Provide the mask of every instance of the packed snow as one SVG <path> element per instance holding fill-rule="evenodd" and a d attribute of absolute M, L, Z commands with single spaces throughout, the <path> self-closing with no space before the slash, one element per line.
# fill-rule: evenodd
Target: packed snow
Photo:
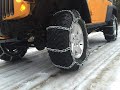
<path fill-rule="evenodd" d="M 0 90 L 119 90 L 120 88 L 119 84 L 120 82 L 120 35 L 120 31 L 117 41 L 112 42 L 108 43 L 105 40 L 102 32 L 99 32 L 95 33 L 95 32 L 89 35 L 89 41 L 90 45 L 89 46 L 89 50 L 90 54 L 87 60 L 84 64 L 78 71 L 72 72 L 64 72 L 60 70 L 53 65 L 52 64 L 48 53 L 46 49 L 42 51 L 38 51 L 34 48 L 30 48 L 27 53 L 26 55 L 21 61 L 13 63 L 9 63 L 2 60 L 0 60 Z"/>

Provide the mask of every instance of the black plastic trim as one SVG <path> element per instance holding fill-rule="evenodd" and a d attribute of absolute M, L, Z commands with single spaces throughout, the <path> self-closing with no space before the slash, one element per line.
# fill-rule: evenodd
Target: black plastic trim
<path fill-rule="evenodd" d="M 115 15 L 117 18 L 117 14 L 118 12 L 117 7 L 113 5 L 109 5 L 107 9 L 106 22 L 109 22 L 111 19 L 113 13 L 115 14 L 116 12 L 116 15 Z M 114 13 L 114 12 L 115 12 L 115 13 Z"/>
<path fill-rule="evenodd" d="M 19 40 L 16 39 L 18 38 L 14 38 L 12 39 L 8 39 L 2 40 L 1 38 L 0 43 L 4 43 L 17 42 L 22 42 Z"/>
<path fill-rule="evenodd" d="M 98 32 L 99 28 L 100 28 L 108 24 L 106 23 L 98 23 L 92 24 L 94 23 L 88 23 L 90 24 L 86 24 L 86 26 L 88 34 L 92 32 L 93 30 L 97 30 Z"/>

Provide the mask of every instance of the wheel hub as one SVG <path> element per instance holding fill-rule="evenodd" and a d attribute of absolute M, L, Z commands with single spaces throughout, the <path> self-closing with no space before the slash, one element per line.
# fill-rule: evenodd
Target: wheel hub
<path fill-rule="evenodd" d="M 79 24 L 75 23 L 73 26 L 72 32 L 71 32 L 70 36 L 70 40 L 71 50 L 74 58 L 78 58 L 76 59 L 80 58 L 83 52 L 84 46 L 84 39 L 82 29 Z"/>
<path fill-rule="evenodd" d="M 22 50 L 22 48 L 17 46 L 18 45 L 15 45 L 11 43 L 7 44 L 9 43 L 3 45 L 5 50 L 10 54 L 14 55 L 18 55 Z"/>

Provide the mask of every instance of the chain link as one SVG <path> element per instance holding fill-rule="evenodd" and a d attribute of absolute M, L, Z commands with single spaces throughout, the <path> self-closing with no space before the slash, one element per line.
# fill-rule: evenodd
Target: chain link
<path fill-rule="evenodd" d="M 60 50 L 59 49 L 55 49 L 47 48 L 47 50 L 52 52 L 63 53 L 71 50 L 69 46 L 68 48 Z"/>
<path fill-rule="evenodd" d="M 70 28 L 59 26 L 50 26 L 46 28 L 46 30 L 53 29 L 59 29 L 57 30 L 61 29 L 64 30 L 69 31 L 72 29 Z"/>

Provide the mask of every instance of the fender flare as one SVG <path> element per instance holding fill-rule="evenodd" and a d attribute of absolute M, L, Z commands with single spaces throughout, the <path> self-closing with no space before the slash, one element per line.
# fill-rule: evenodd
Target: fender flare
<path fill-rule="evenodd" d="M 109 5 L 107 8 L 107 9 L 106 22 L 109 22 L 111 19 L 113 13 L 117 18 L 118 11 L 116 6 L 114 5 Z"/>

